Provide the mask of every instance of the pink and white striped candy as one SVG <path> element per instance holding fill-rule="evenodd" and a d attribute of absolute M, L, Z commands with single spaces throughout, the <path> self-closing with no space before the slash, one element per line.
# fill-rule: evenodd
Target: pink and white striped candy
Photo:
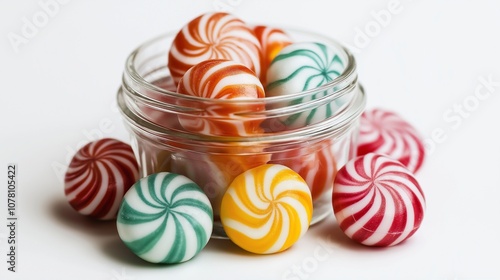
<path fill-rule="evenodd" d="M 404 165 L 412 172 L 417 172 L 422 165 L 425 154 L 423 142 L 415 128 L 395 113 L 380 109 L 373 109 L 364 112 L 361 117 L 360 130 L 359 134 L 358 147 L 357 151 L 359 156 L 369 153 L 374 153 L 383 154 L 399 161 Z"/>
<path fill-rule="evenodd" d="M 81 214 L 103 220 L 109 220 L 115 218 L 124 195 L 129 188 L 138 180 L 139 174 L 139 168 L 132 149 L 129 145 L 117 140 L 109 138 L 105 138 L 89 143 L 80 149 L 74 156 L 65 175 L 65 194 L 67 199 L 71 206 Z"/>
<path fill-rule="evenodd" d="M 379 154 L 370 153 L 356 158 L 350 161 L 338 172 L 334 182 L 332 201 L 335 215 L 338 223 L 343 232 L 351 239 L 367 246 L 393 246 L 412 236 L 420 226 L 424 216 L 425 208 L 425 199 L 424 194 L 413 174 L 404 166 L 400 162 Z"/>

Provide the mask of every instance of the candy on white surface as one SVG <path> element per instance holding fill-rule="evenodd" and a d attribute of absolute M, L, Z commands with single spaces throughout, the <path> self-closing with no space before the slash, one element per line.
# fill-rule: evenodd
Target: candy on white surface
<path fill-rule="evenodd" d="M 370 153 L 352 160 L 339 170 L 335 179 L 332 197 L 332 202 L 337 222 L 344 233 L 353 240 L 368 246 L 393 246 L 411 237 L 419 228 L 423 219 L 425 210 L 425 199 L 424 194 L 418 182 L 411 172 L 399 162 L 382 155 Z"/>
<path fill-rule="evenodd" d="M 305 181 L 296 172 L 285 166 L 277 164 L 266 164 L 248 170 L 236 177 L 228 188 L 222 200 L 221 211 L 221 219 L 225 232 L 232 241 L 240 247 L 251 252 L 261 254 L 270 254 L 285 250 L 294 244 L 299 238 L 303 236 L 309 227 L 311 221 L 313 208 L 310 190 Z"/>
<path fill-rule="evenodd" d="M 196 184 L 185 176 L 166 172 L 152 174 L 139 180 L 126 194 L 119 211 L 117 221 L 118 234 L 127 247 L 139 257 L 149 262 L 156 263 L 180 263 L 191 259 L 203 249 L 209 240 L 213 226 L 213 213 L 211 205 L 207 197 Z"/>
<path fill-rule="evenodd" d="M 88 143 L 83 147 L 74 155 L 66 172 L 64 181 L 66 198 L 72 207 L 81 214 L 95 218 L 105 220 L 109 220 L 115 218 L 122 199 L 125 193 L 135 182 L 139 176 L 139 168 L 132 149 L 129 145 L 118 140 L 109 138 L 105 138 Z"/>

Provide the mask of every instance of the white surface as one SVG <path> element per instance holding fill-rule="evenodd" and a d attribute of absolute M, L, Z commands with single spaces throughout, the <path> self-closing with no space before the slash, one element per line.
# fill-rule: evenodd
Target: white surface
<path fill-rule="evenodd" d="M 493 86 L 489 95 L 482 95 L 479 101 L 473 97 L 482 76 L 500 82 L 500 41 L 498 37 L 500 22 L 498 1 L 461 1 L 399 0 L 389 22 L 363 43 L 355 40 L 359 29 L 372 28 L 374 16 L 371 12 L 387 8 L 391 1 L 310 1 L 216 0 L 182 1 L 138 1 L 72 1 L 60 7 L 27 43 L 20 45 L 17 54 L 9 41 L 9 33 L 21 34 L 24 16 L 30 20 L 43 10 L 37 1 L 10 1 L 0 0 L 0 72 L 2 109 L 0 113 L 0 166 L 5 177 L 7 163 L 17 163 L 19 196 L 18 273 L 9 273 L 5 261 L 0 262 L 0 279 L 98 279 L 109 280 L 144 279 L 303 279 L 500 279 L 497 256 L 500 249 L 499 203 L 500 189 L 500 138 L 497 125 L 500 115 L 500 83 Z M 131 254 L 118 239 L 114 223 L 94 223 L 75 214 L 64 201 L 62 176 L 65 167 L 78 147 L 97 136 L 107 136 L 129 141 L 114 103 L 126 56 L 143 41 L 166 31 L 177 30 L 187 21 L 224 3 L 229 11 L 247 21 L 309 29 L 336 38 L 352 47 L 357 59 L 360 78 L 368 93 L 368 107 L 381 106 L 398 112 L 415 125 L 427 139 L 435 132 L 441 141 L 431 149 L 424 166 L 417 176 L 427 196 L 427 212 L 420 230 L 408 241 L 396 247 L 381 249 L 368 248 L 352 243 L 340 232 L 332 216 L 312 229 L 290 250 L 276 255 L 258 256 L 245 253 L 226 241 L 214 240 L 192 261 L 176 266 L 156 266 L 146 264 Z M 6 209 L 6 177 L 0 180 L 0 218 L 4 224 Z M 6 260 L 7 226 L 0 226 L 0 260 Z M 471 110 L 462 115 L 454 111 L 463 102 Z"/>

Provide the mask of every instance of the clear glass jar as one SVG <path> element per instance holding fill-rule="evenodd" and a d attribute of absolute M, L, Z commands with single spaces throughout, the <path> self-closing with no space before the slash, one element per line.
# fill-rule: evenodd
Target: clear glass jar
<path fill-rule="evenodd" d="M 267 163 L 277 163 L 286 165 L 296 171 L 305 179 L 312 191 L 314 208 L 312 224 L 317 223 L 331 213 L 331 192 L 333 180 L 338 169 L 355 156 L 359 119 L 366 102 L 365 94 L 357 80 L 355 59 L 348 50 L 333 40 L 310 32 L 285 30 L 296 41 L 315 41 L 334 47 L 345 64 L 345 71 L 331 82 L 315 89 L 283 96 L 269 97 L 253 100 L 215 100 L 177 94 L 167 66 L 168 52 L 175 34 L 166 34 L 146 42 L 131 53 L 127 59 L 121 87 L 117 93 L 118 104 L 131 135 L 131 143 L 139 163 L 142 177 L 162 170 L 185 175 L 197 183 L 208 196 L 213 206 L 215 223 L 213 237 L 225 237 L 219 218 L 221 200 L 226 188 L 236 176 L 248 169 Z M 203 118 L 207 121 L 220 122 L 254 122 L 260 124 L 261 132 L 247 136 L 202 135 L 185 131 L 179 123 L 179 119 L 190 119 Z M 335 108 L 333 115 L 315 120 L 307 125 L 290 128 L 283 124 L 283 120 L 294 115 L 327 107 Z M 235 106 L 234 114 L 226 119 L 207 118 L 204 112 L 221 106 Z M 300 98 L 306 101 L 301 103 L 293 102 Z M 264 108 L 256 111 L 248 108 Z"/>

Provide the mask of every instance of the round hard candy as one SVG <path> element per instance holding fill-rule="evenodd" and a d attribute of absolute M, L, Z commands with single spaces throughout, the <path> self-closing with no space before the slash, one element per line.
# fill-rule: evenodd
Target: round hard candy
<path fill-rule="evenodd" d="M 125 193 L 135 182 L 139 176 L 139 168 L 132 149 L 129 145 L 117 140 L 109 138 L 105 138 L 89 143 L 77 151 L 70 163 L 65 175 L 65 195 L 70 205 L 81 214 L 95 218 L 105 220 L 109 220 L 115 218 L 122 199 Z"/>
<path fill-rule="evenodd" d="M 295 172 L 286 166 L 275 164 L 267 164 L 246 171 L 235 178 L 228 188 L 222 200 L 221 211 L 221 221 L 224 229 L 229 238 L 240 247 L 250 252 L 261 254 L 270 254 L 285 250 L 294 244 L 307 230 L 311 222 L 313 207 L 309 188 L 304 180 Z"/>
<path fill-rule="evenodd" d="M 245 65 L 254 72 L 257 76 L 260 75 L 260 46 L 259 42 L 251 28 L 241 20 L 232 15 L 221 12 L 207 13 L 192 20 L 181 29 L 174 39 L 169 54 L 168 63 L 168 67 L 173 78 L 176 84 L 188 69 L 197 64 L 203 61 L 211 59 L 223 59 L 236 61 Z"/>
<path fill-rule="evenodd" d="M 166 172 L 152 174 L 139 180 L 126 194 L 118 212 L 117 225 L 118 234 L 127 247 L 139 257 L 149 262 L 156 263 L 179 263 L 189 260 L 199 253 L 206 245 L 211 235 L 213 224 L 213 214 L 211 205 L 207 197 L 196 184 L 185 176 Z"/>
<path fill-rule="evenodd" d="M 281 50 L 285 47 L 289 45 L 293 42 L 291 38 L 282 30 L 277 28 L 262 25 L 258 25 L 253 28 L 255 34 L 260 43 L 262 60 L 261 61 L 261 71 L 260 78 L 262 83 L 266 85 L 266 81 L 267 69 L 271 62 Z"/>
<path fill-rule="evenodd" d="M 355 241 L 368 246 L 390 246 L 395 245 L 411 237 L 419 228 L 423 219 L 425 210 L 425 199 L 424 194 L 418 182 L 410 171 L 399 162 L 382 155 L 370 153 L 352 160 L 340 169 L 335 179 L 332 197 L 332 202 L 335 216 L 340 227 L 347 236 Z"/>
<path fill-rule="evenodd" d="M 334 146 L 331 140 L 326 140 L 312 145 L 302 146 L 286 151 L 273 153 L 270 163 L 284 165 L 290 168 L 296 172 L 305 180 L 311 191 L 313 201 L 321 197 L 325 192 L 330 191 L 333 185 L 333 181 L 337 172 L 337 165 L 333 149 Z"/>
<path fill-rule="evenodd" d="M 245 136 L 262 132 L 260 125 L 262 118 L 249 118 L 244 114 L 265 110 L 264 102 L 257 100 L 265 96 L 263 87 L 258 78 L 250 69 L 239 63 L 227 60 L 208 60 L 199 63 L 188 70 L 179 82 L 177 93 L 211 99 L 215 101 L 198 102 L 196 106 L 201 107 L 199 111 L 190 115 L 179 115 L 179 121 L 182 127 L 188 131 L 206 135 L 229 136 Z M 192 107 L 191 100 L 178 102 L 187 107 Z M 226 102 L 230 100 L 239 102 Z"/>
<path fill-rule="evenodd" d="M 360 128 L 357 151 L 358 155 L 363 155 L 369 153 L 374 153 L 383 154 L 399 161 L 404 165 L 412 172 L 417 172 L 423 164 L 425 155 L 425 151 L 422 139 L 416 129 L 394 112 L 376 108 L 377 109 L 367 110 L 361 115 Z"/>
<path fill-rule="evenodd" d="M 298 43 L 294 43 L 282 49 L 271 63 L 267 71 L 266 97 L 281 96 L 295 94 L 308 90 L 312 90 L 329 83 L 342 74 L 345 67 L 344 63 L 335 49 L 324 44 L 315 42 L 302 42 Z M 337 98 L 325 104 L 315 108 L 290 115 L 282 118 L 283 124 L 289 128 L 299 128 L 307 125 L 316 123 L 332 116 L 345 105 L 345 101 L 341 98 Z M 301 104 L 322 98 L 334 93 L 334 86 L 318 91 L 314 91 L 309 94 L 293 100 L 284 105 L 294 105 Z"/>

